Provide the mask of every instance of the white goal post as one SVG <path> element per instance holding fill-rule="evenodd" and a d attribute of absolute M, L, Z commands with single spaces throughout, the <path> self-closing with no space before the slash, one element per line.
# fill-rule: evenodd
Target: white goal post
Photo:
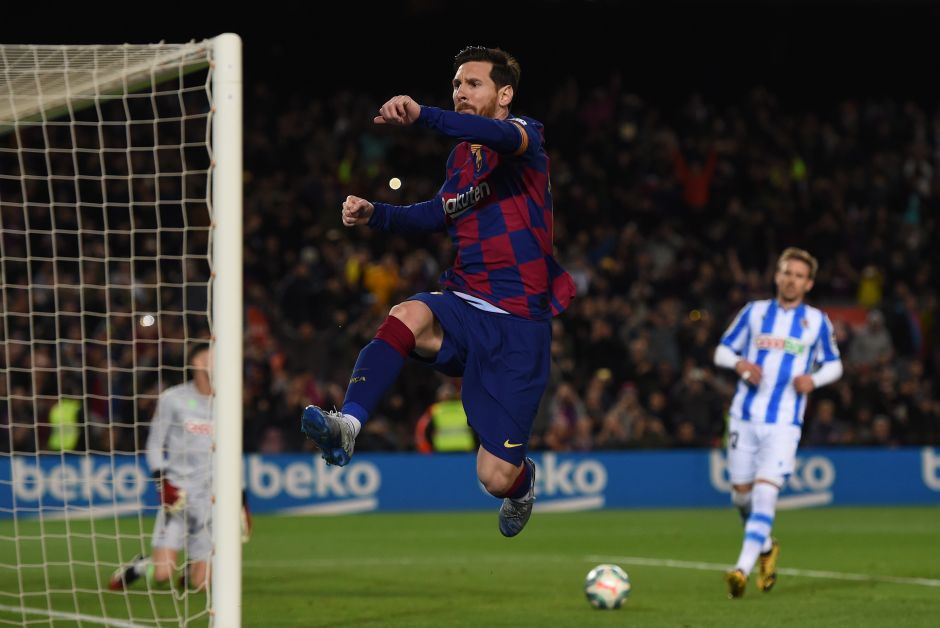
<path fill-rule="evenodd" d="M 241 622 L 242 344 L 242 47 L 237 34 L 181 44 L 63 45 L 0 45 L 0 625 L 54 625 L 59 622 L 110 626 L 213 625 L 237 628 Z M 187 351 L 200 342 L 213 347 L 212 396 L 211 580 L 208 593 L 157 585 L 149 578 L 123 590 L 109 590 L 110 575 L 138 554 L 148 554 L 159 501 L 145 459 L 146 436 L 160 392 L 187 380 Z"/>

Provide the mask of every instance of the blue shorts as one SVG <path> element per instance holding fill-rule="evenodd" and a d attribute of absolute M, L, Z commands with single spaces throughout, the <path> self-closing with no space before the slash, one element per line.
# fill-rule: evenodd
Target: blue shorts
<path fill-rule="evenodd" d="M 515 465 L 521 464 L 527 454 L 527 446 L 534 419 L 547 384 L 550 370 L 551 324 L 550 320 L 530 320 L 512 315 L 482 311 L 449 292 L 417 293 L 406 300 L 425 302 L 443 328 L 444 335 L 441 349 L 435 358 L 429 360 L 412 353 L 412 358 L 427 364 L 444 374 L 453 377 L 463 377 L 461 397 L 469 424 L 479 437 L 481 444 L 488 452 Z"/>

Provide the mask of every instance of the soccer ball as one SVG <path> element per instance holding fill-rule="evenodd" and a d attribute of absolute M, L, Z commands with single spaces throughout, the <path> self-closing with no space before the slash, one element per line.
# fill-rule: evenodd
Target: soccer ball
<path fill-rule="evenodd" d="M 587 575 L 584 588 L 586 596 L 591 605 L 598 609 L 618 609 L 628 598 L 631 591 L 631 586 L 628 574 L 619 566 L 611 564 L 602 564 L 593 568 Z"/>

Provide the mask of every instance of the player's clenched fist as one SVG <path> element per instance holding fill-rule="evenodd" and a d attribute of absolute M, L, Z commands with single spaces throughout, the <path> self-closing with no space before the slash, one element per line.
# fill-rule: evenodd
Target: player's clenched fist
<path fill-rule="evenodd" d="M 342 206 L 342 220 L 344 225 L 348 227 L 367 224 L 373 213 L 374 209 L 373 204 L 366 200 L 355 196 L 349 195 Z"/>
<path fill-rule="evenodd" d="M 417 120 L 421 111 L 420 105 L 409 96 L 405 95 L 400 95 L 392 98 L 380 107 L 379 115 L 374 118 L 374 123 L 379 124 L 392 124 L 407 125 L 411 124 Z"/>

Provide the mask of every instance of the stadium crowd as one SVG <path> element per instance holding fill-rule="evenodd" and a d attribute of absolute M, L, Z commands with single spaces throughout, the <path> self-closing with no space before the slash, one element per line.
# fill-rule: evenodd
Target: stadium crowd
<path fill-rule="evenodd" d="M 551 160 L 557 255 L 575 279 L 579 294 L 568 311 L 553 322 L 553 377 L 534 429 L 532 447 L 563 451 L 637 447 L 720 446 L 734 381 L 712 365 L 713 348 L 735 312 L 748 300 L 771 297 L 773 262 L 785 246 L 805 247 L 820 259 L 821 269 L 809 302 L 830 310 L 847 373 L 839 383 L 814 393 L 807 411 L 803 445 L 898 445 L 940 443 L 940 256 L 932 249 L 940 239 L 940 112 L 909 101 L 847 100 L 807 109 L 783 103 L 769 91 L 754 88 L 743 103 L 718 105 L 694 94 L 678 107 L 664 109 L 632 93 L 616 73 L 604 84 L 585 89 L 573 77 L 544 89 L 527 84 L 516 110 L 543 121 Z M 339 408 L 351 366 L 391 305 L 416 292 L 430 290 L 454 254 L 445 235 L 409 239 L 340 226 L 340 205 L 348 193 L 402 205 L 433 197 L 442 180 L 449 144 L 430 133 L 405 133 L 371 123 L 384 94 L 336 93 L 328 98 L 284 100 L 260 82 L 251 88 L 245 134 L 245 446 L 247 451 L 294 451 L 313 446 L 299 432 L 299 413 L 307 403 Z M 158 378 L 134 379 L 133 364 L 180 364 L 181 345 L 127 343 L 116 348 L 94 345 L 84 364 L 105 365 L 95 402 L 86 405 L 87 418 L 105 426 L 117 416 L 133 417 L 126 430 L 105 429 L 95 448 L 137 448 L 157 391 Z M 357 450 L 414 450 L 414 426 L 443 382 L 432 370 L 411 364 L 356 442 Z M 25 372 L 53 355 L 10 343 L 3 359 L 12 377 L 0 377 L 1 397 L 16 393 L 0 410 L 0 426 L 21 412 L 15 407 L 44 385 Z M 18 309 L 35 315 L 9 316 L 5 339 L 55 336 L 55 325 L 66 338 L 92 337 L 77 317 L 36 316 L 24 291 Z M 167 311 L 187 293 L 187 310 L 199 309 L 195 290 L 174 289 L 149 298 Z M 78 369 L 46 386 L 49 399 L 81 375 Z M 173 337 L 198 334 L 181 314 L 169 328 Z M 448 107 L 439 94 L 414 94 L 419 102 Z M 33 437 L 0 436 L 28 449 Z M 48 408 L 23 407 L 25 416 L 43 415 Z M 22 211 L 3 211 L 7 227 Z M 176 265 L 176 277 L 188 276 L 188 264 Z M 64 304 L 48 302 L 42 311 L 52 313 Z M 65 311 L 79 309 L 79 290 Z M 388 186 L 392 176 L 404 182 L 399 190 Z M 198 235 L 179 250 L 201 245 Z M 18 250 L 12 238 L 4 251 Z"/>
<path fill-rule="evenodd" d="M 848 373 L 839 384 L 813 395 L 804 432 L 806 445 L 936 443 L 940 437 L 940 331 L 937 327 L 940 260 L 930 249 L 940 238 L 937 165 L 940 161 L 940 114 L 912 103 L 843 101 L 811 112 L 787 108 L 766 90 L 756 89 L 740 105 L 714 106 L 695 94 L 673 112 L 657 108 L 627 90 L 618 74 L 605 84 L 585 91 L 571 78 L 534 108 L 516 108 L 543 121 L 552 162 L 556 248 L 580 289 L 572 308 L 554 322 L 554 373 L 533 436 L 533 447 L 565 450 L 631 447 L 710 446 L 720 444 L 733 381 L 712 366 L 713 347 L 738 308 L 750 299 L 770 297 L 774 258 L 787 245 L 805 246 L 821 260 L 821 270 L 810 302 L 831 308 Z M 392 303 L 432 285 L 453 254 L 446 236 L 407 239 L 340 227 L 339 208 L 347 193 L 402 204 L 432 198 L 441 180 L 448 145 L 431 134 L 399 133 L 370 123 L 381 96 L 343 93 L 316 102 L 296 102 L 278 118 L 255 117 L 246 137 L 250 180 L 246 213 L 246 273 L 249 315 L 246 442 L 266 451 L 301 446 L 295 432 L 297 410 L 308 402 L 339 407 L 351 364 Z M 357 442 L 358 449 L 411 449 L 414 423 L 431 401 L 440 382 L 432 371 L 413 364 Z M 260 87 L 253 97 L 261 108 L 274 108 L 274 96 Z M 448 106 L 439 97 L 415 94 L 420 102 Z M 398 191 L 387 185 L 392 176 L 405 182 Z"/>

